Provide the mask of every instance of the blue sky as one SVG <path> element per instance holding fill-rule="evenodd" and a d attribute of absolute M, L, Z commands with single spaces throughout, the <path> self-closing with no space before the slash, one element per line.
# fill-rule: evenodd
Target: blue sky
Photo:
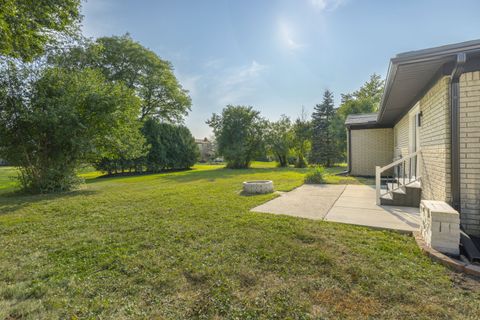
<path fill-rule="evenodd" d="M 196 137 L 210 136 L 211 132 L 205 121 L 214 112 L 219 112 L 227 104 L 252 105 L 266 117 L 275 121 L 282 113 L 295 118 L 301 113 L 302 105 L 310 114 L 315 103 L 320 103 L 324 89 L 333 90 L 338 105 L 341 93 L 353 92 L 375 72 L 385 77 L 389 60 L 397 53 L 480 38 L 480 1 L 407 0 L 397 1 L 337 0 L 239 0 L 235 1 L 223 0 L 160 1 L 148 0 L 90 0 L 83 4 L 83 33 L 89 37 L 119 35 L 129 32 L 133 38 L 157 53 L 161 57 L 172 62 L 177 76 L 184 87 L 189 90 L 193 101 L 192 111 L 185 122 Z"/>

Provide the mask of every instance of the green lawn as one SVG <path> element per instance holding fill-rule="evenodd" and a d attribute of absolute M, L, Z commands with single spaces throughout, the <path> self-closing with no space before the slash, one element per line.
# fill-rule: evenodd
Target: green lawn
<path fill-rule="evenodd" d="M 190 171 L 129 177 L 97 178 L 98 173 L 83 173 L 88 183 L 79 191 L 55 195 L 27 196 L 12 192 L 15 185 L 5 177 L 16 173 L 10 168 L 0 168 L 0 319 L 122 319 L 126 318 L 165 319 L 242 319 L 407 318 L 444 319 L 457 318 L 478 319 L 480 314 L 480 288 L 476 281 L 451 272 L 422 255 L 411 237 L 391 232 L 370 230 L 365 228 L 267 214 L 251 213 L 249 209 L 274 197 L 275 195 L 244 196 L 240 194 L 242 181 L 254 179 L 273 179 L 277 190 L 287 191 L 302 184 L 305 169 L 276 168 L 271 164 L 256 163 L 253 170 L 228 170 L 219 166 L 199 165 Z M 342 183 L 360 183 L 368 181 L 330 176 L 326 181 Z"/>

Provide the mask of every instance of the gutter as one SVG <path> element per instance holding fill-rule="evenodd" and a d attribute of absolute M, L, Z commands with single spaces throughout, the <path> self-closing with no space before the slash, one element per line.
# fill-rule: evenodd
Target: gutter
<path fill-rule="evenodd" d="M 461 195 L 460 190 L 460 133 L 459 135 L 460 127 L 460 82 L 459 84 L 460 77 L 464 71 L 464 66 L 467 60 L 466 52 L 456 54 L 456 58 L 455 65 L 451 74 L 450 89 L 450 99 L 451 133 L 450 137 L 451 147 L 451 183 L 452 203 L 452 207 L 456 210 L 460 212 L 461 207 L 460 202 Z"/>
<path fill-rule="evenodd" d="M 347 154 L 348 160 L 347 164 L 348 162 L 347 174 L 349 174 L 351 173 L 352 163 L 352 154 L 351 149 L 352 151 L 351 142 L 351 130 L 350 126 L 347 126 L 348 133 L 347 143 L 348 141 L 348 156 Z"/>

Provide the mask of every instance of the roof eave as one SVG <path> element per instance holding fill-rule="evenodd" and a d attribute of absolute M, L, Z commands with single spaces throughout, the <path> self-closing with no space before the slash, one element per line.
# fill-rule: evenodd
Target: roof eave
<path fill-rule="evenodd" d="M 458 53 L 474 54 L 480 51 L 480 40 L 474 40 L 457 44 L 444 46 L 428 49 L 407 52 L 399 54 L 390 60 L 389 67 L 387 73 L 387 78 L 384 93 L 383 93 L 377 118 L 377 122 L 381 123 L 386 110 L 386 106 L 399 66 L 404 65 L 425 62 L 451 58 L 454 62 Z"/>

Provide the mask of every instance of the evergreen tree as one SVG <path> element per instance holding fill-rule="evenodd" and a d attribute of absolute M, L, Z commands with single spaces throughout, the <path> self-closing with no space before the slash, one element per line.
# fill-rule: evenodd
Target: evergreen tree
<path fill-rule="evenodd" d="M 312 164 L 320 164 L 328 167 L 334 164 L 334 163 L 337 158 L 337 151 L 335 147 L 335 143 L 331 126 L 335 115 L 333 96 L 332 92 L 327 89 L 324 93 L 323 102 L 315 106 L 312 116 L 312 145 L 309 162 Z"/>
<path fill-rule="evenodd" d="M 332 125 L 332 129 L 335 134 L 334 138 L 339 160 L 343 161 L 346 159 L 347 147 L 347 137 L 345 125 L 346 117 L 351 114 L 368 113 L 377 112 L 383 92 L 384 82 L 379 75 L 373 73 L 368 81 L 364 83 L 360 89 L 352 93 L 341 95 L 341 102 L 340 106 L 336 111 L 336 115 Z"/>

